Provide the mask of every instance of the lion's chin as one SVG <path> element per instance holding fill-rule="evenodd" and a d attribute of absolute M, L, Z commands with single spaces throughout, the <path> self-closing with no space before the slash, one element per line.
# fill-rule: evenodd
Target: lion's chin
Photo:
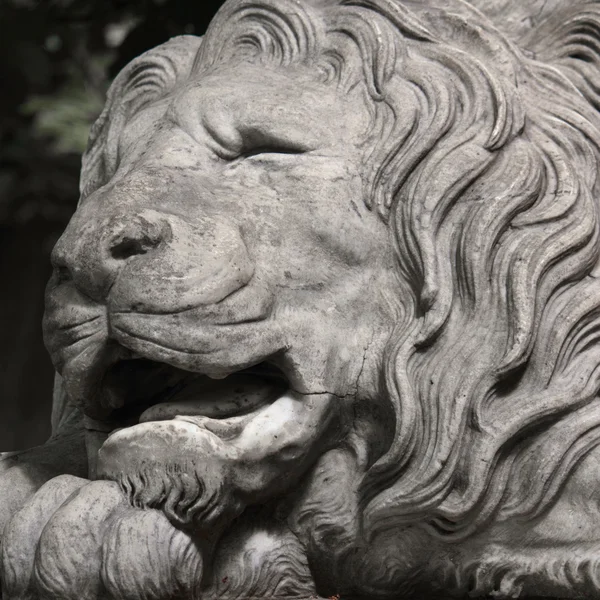
<path fill-rule="evenodd" d="M 233 448 L 217 435 L 202 426 L 202 419 L 191 417 L 187 420 L 175 416 L 173 420 L 142 423 L 116 432 L 109 436 L 98 452 L 98 478 L 116 481 L 127 495 L 132 506 L 138 508 L 159 508 L 174 523 L 180 526 L 214 531 L 222 521 L 229 521 L 242 511 L 243 506 L 231 491 L 231 466 L 236 457 Z"/>
<path fill-rule="evenodd" d="M 296 483 L 308 467 L 325 449 L 336 445 L 345 431 L 340 425 L 344 408 L 337 398 L 329 394 L 304 395 L 289 391 L 272 402 L 245 414 L 223 419 L 214 419 L 204 416 L 177 415 L 167 420 L 143 422 L 110 434 L 98 451 L 97 477 L 118 482 L 134 507 L 160 509 L 177 526 L 213 534 L 225 527 L 249 505 L 262 502 L 275 497 Z"/>
<path fill-rule="evenodd" d="M 287 381 L 278 370 L 263 364 L 217 380 L 146 359 L 117 361 L 104 375 L 102 392 L 112 410 L 103 421 L 87 418 L 87 447 L 91 477 L 117 480 L 128 493 L 133 506 L 144 508 L 161 508 L 174 522 L 188 525 L 192 520 L 207 521 L 203 513 L 212 500 L 210 487 L 214 482 L 218 489 L 226 476 L 227 465 L 236 459 L 235 454 L 227 443 L 242 431 L 246 423 L 287 393 Z M 225 507 L 224 498 L 219 498 L 223 513 L 234 513 L 237 509 Z"/>

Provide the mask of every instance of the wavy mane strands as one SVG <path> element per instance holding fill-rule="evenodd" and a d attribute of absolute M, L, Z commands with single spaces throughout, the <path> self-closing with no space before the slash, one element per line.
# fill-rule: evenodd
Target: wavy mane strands
<path fill-rule="evenodd" d="M 360 490 L 368 535 L 394 524 L 420 521 L 445 538 L 465 537 L 494 515 L 533 516 L 548 506 L 581 457 L 600 442 L 600 352 L 596 343 L 600 329 L 600 285 L 594 276 L 600 250 L 596 170 L 600 124 L 598 114 L 599 8 L 578 7 L 545 21 L 514 45 L 487 20 L 464 2 L 436 5 L 392 0 L 345 0 L 307 3 L 242 0 L 226 5 L 208 31 L 193 68 L 202 70 L 234 59 L 310 65 L 317 76 L 345 88 L 355 85 L 357 71 L 368 95 L 372 126 L 365 139 L 365 199 L 390 224 L 397 250 L 400 285 L 398 300 L 405 316 L 386 352 L 387 393 L 396 415 L 396 431 L 392 447 L 370 468 Z"/>

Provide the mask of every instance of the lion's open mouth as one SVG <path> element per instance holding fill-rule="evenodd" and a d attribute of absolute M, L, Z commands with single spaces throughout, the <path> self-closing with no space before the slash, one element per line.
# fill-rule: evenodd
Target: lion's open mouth
<path fill-rule="evenodd" d="M 214 419 L 225 419 L 250 413 L 274 401 L 285 393 L 289 386 L 287 380 L 281 371 L 270 364 L 262 363 L 220 379 L 214 379 L 204 375 L 183 370 L 166 364 L 143 358 L 120 360 L 108 368 L 100 385 L 99 398 L 107 415 L 105 423 L 109 430 L 151 421 L 169 420 L 179 416 L 202 416 Z"/>

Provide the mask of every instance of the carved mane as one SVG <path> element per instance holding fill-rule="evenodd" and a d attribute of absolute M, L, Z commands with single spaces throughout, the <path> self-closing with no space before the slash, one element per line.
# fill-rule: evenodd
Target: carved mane
<path fill-rule="evenodd" d="M 393 442 L 383 456 L 375 456 L 360 489 L 365 529 L 370 535 L 391 525 L 419 521 L 444 538 L 467 536 L 489 519 L 516 516 L 530 518 L 548 507 L 580 459 L 600 442 L 600 281 L 596 276 L 600 248 L 597 168 L 599 131 L 600 7 L 572 7 L 525 34 L 518 46 L 507 39 L 482 14 L 464 2 L 419 3 L 390 0 L 234 0 L 225 4 L 212 23 L 200 47 L 192 44 L 196 74 L 236 60 L 266 61 L 288 66 L 307 65 L 319 78 L 345 90 L 362 84 L 372 120 L 365 138 L 364 200 L 387 223 L 397 251 L 398 288 L 381 292 L 394 295 L 399 317 L 383 359 L 386 385 L 385 399 L 396 415 Z M 105 145 L 111 143 L 100 119 L 84 164 L 83 189 L 87 192 L 100 181 L 95 173 Z"/>

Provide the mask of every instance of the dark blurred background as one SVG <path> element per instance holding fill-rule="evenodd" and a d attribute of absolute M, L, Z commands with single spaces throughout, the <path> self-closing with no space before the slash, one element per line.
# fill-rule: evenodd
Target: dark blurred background
<path fill-rule="evenodd" d="M 50 273 L 49 254 L 75 207 L 78 196 L 78 171 L 89 128 L 101 110 L 105 93 L 111 80 L 126 63 L 144 51 L 174 36 L 186 33 L 201 35 L 222 3 L 218 0 L 0 0 L 0 383 L 0 451 L 17 450 L 42 443 L 49 435 L 53 369 L 42 342 L 41 326 L 44 288 Z"/>

